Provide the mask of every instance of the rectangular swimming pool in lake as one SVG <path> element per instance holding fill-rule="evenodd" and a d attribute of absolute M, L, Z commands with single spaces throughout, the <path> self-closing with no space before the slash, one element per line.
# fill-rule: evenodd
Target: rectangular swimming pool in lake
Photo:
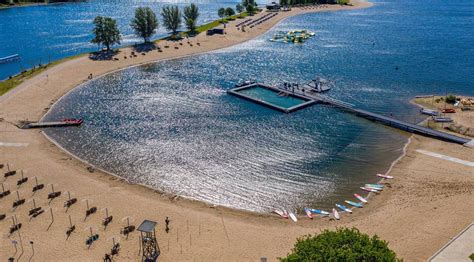
<path fill-rule="evenodd" d="M 228 93 L 245 99 L 282 112 L 286 113 L 290 113 L 303 108 L 307 106 L 312 105 L 315 101 L 299 95 L 283 91 L 277 88 L 265 85 L 260 83 L 257 83 L 246 86 L 234 88 L 228 91 Z"/>

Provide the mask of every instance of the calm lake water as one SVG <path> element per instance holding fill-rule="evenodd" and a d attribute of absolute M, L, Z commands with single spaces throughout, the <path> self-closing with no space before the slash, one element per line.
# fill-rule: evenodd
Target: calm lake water
<path fill-rule="evenodd" d="M 46 132 L 71 152 L 91 163 L 132 181 L 186 197 L 237 208 L 261 212 L 280 206 L 293 210 L 307 206 L 328 208 L 351 197 L 364 183 L 377 181 L 374 174 L 387 171 L 392 161 L 399 157 L 407 138 L 406 134 L 326 106 L 316 105 L 291 114 L 283 114 L 225 93 L 240 79 L 254 79 L 270 84 L 286 82 L 303 82 L 319 75 L 335 81 L 335 87 L 327 94 L 365 109 L 413 122 L 423 119 L 408 101 L 413 95 L 451 92 L 474 95 L 474 1 L 434 1 L 426 2 L 398 0 L 379 2 L 371 9 L 302 15 L 285 20 L 265 35 L 237 46 L 202 55 L 136 67 L 113 73 L 85 84 L 62 99 L 47 116 L 47 120 L 74 117 L 85 118 L 85 123 L 81 128 L 51 129 Z M 318 34 L 303 45 L 268 42 L 274 32 L 300 28 L 311 30 Z"/>
<path fill-rule="evenodd" d="M 123 36 L 122 45 L 129 45 L 143 41 L 136 37 L 129 25 L 136 8 L 150 6 L 158 16 L 163 6 L 170 5 L 177 5 L 181 8 L 193 2 L 198 5 L 200 12 L 198 24 L 202 24 L 217 19 L 217 10 L 221 7 L 234 7 L 239 0 L 204 0 L 190 1 L 184 0 L 166 1 L 144 0 L 91 0 L 85 2 L 56 4 L 44 6 L 38 6 L 4 9 L 0 9 L 0 57 L 16 54 L 20 54 L 22 61 L 6 64 L 0 64 L 0 80 L 4 79 L 40 63 L 45 63 L 73 55 L 97 50 L 97 46 L 89 42 L 93 37 L 91 33 L 93 27 L 92 22 L 95 17 L 99 15 L 112 17 L 116 19 Z M 165 36 L 168 32 L 160 25 L 155 38 Z"/>

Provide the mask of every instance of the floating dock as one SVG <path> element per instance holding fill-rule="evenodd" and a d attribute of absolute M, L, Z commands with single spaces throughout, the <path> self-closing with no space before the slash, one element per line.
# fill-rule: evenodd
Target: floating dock
<path fill-rule="evenodd" d="M 229 94 L 251 101 L 256 103 L 270 108 L 284 113 L 290 113 L 309 106 L 317 102 L 315 100 L 299 94 L 289 92 L 286 90 L 282 90 L 278 88 L 270 86 L 260 83 L 254 83 L 247 85 L 243 86 L 234 88 L 227 91 Z M 270 101 L 266 101 L 260 98 L 246 94 L 244 91 L 254 89 L 258 88 L 273 91 L 275 98 L 284 100 L 285 98 L 289 99 L 294 98 L 302 101 L 288 107 L 284 107 L 283 105 L 279 105 Z"/>
<path fill-rule="evenodd" d="M 405 131 L 435 138 L 444 141 L 451 142 L 468 146 L 472 144 L 471 139 L 466 138 L 453 135 L 443 132 L 426 127 L 414 124 L 409 123 L 404 121 L 395 119 L 391 117 L 385 116 L 379 114 L 356 108 L 353 106 L 344 102 L 329 98 L 319 95 L 310 95 L 320 102 L 332 105 L 337 107 L 345 111 L 352 113 L 356 115 L 373 121 L 380 122 L 388 126 L 396 128 Z"/>
<path fill-rule="evenodd" d="M 295 111 L 317 103 L 322 103 L 331 105 L 345 111 L 370 120 L 382 123 L 382 124 L 408 132 L 422 135 L 445 141 L 464 145 L 470 147 L 474 147 L 474 140 L 450 134 L 422 126 L 410 123 L 390 117 L 379 114 L 356 108 L 354 105 L 322 95 L 318 93 L 308 90 L 297 90 L 291 91 L 258 83 L 228 90 L 228 93 L 245 99 L 277 110 L 286 113 L 290 113 Z M 284 93 L 289 96 L 298 98 L 305 101 L 305 102 L 289 108 L 285 108 L 251 96 L 242 93 L 240 91 L 256 87 L 265 88 L 278 93 L 276 94 Z"/>

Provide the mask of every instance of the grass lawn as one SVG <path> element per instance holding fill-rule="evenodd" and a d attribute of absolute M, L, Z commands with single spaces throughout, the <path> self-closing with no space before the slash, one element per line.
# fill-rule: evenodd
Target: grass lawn
<path fill-rule="evenodd" d="M 0 82 L 0 96 L 19 85 L 26 80 L 39 74 L 47 69 L 63 62 L 69 60 L 73 59 L 82 55 L 83 54 L 79 55 L 73 56 L 52 62 L 48 64 L 25 71 L 9 79 Z"/>

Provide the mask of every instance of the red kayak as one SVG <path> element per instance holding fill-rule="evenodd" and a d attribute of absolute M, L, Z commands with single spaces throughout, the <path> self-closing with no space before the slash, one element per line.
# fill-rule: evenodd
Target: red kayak
<path fill-rule="evenodd" d="M 77 124 L 79 125 L 83 123 L 83 119 L 76 119 L 70 118 L 72 119 L 63 119 L 60 121 L 72 124 Z"/>
<path fill-rule="evenodd" d="M 455 109 L 448 108 L 440 110 L 443 112 L 441 113 L 456 113 Z"/>

